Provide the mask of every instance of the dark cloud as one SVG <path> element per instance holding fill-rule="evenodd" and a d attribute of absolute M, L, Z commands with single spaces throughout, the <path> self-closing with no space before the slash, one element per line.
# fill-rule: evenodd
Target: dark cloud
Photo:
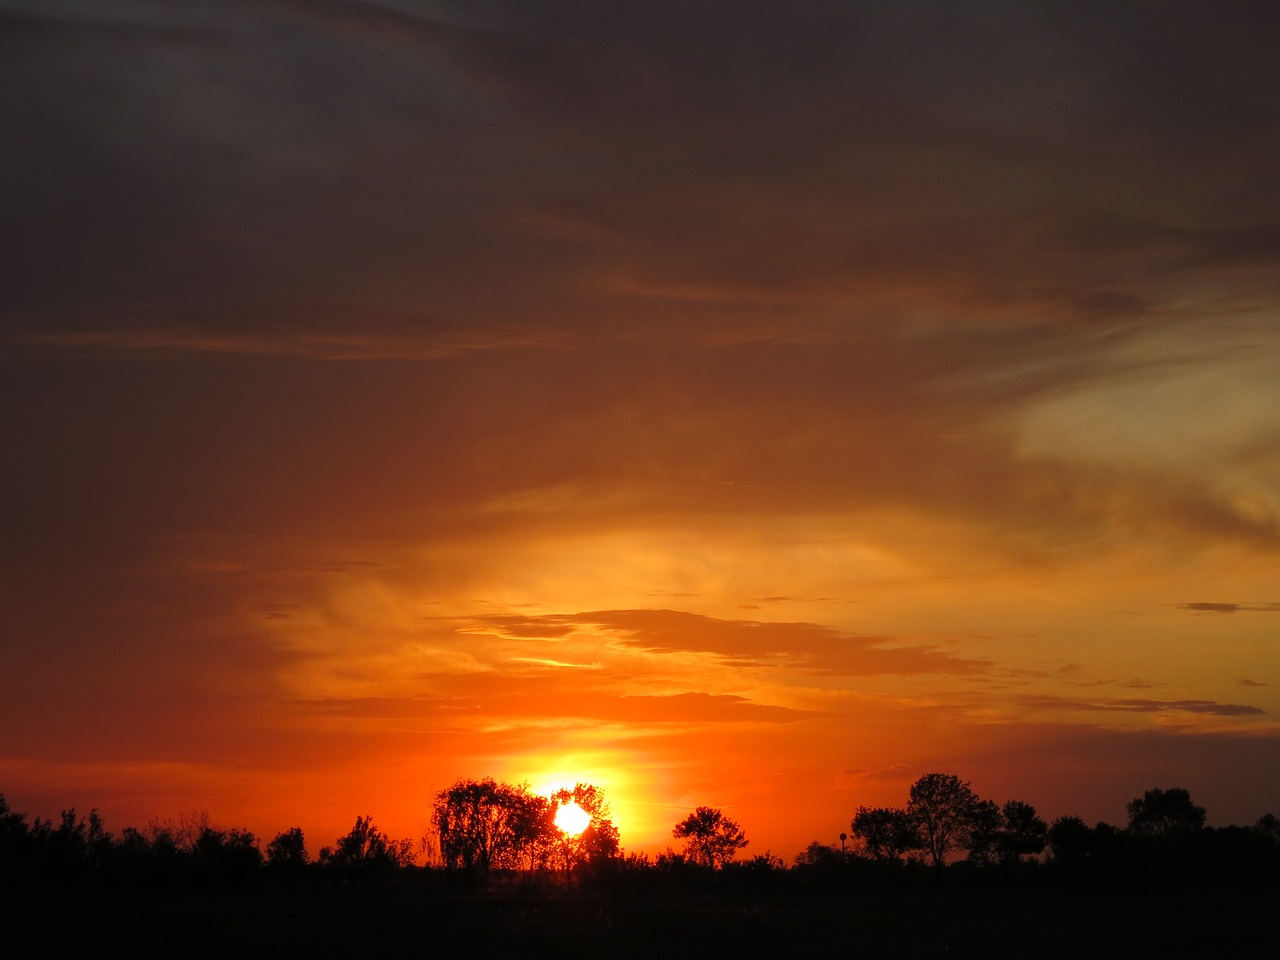
<path fill-rule="evenodd" d="M 665 6 L 624 7 L 330 3 L 202 3 L 188 15 L 119 4 L 117 18 L 11 12 L 11 46 L 40 42 L 41 57 L 9 59 L 9 108 L 30 119 L 8 149 L 27 188 L 6 217 L 6 252 L 20 264 L 9 301 L 47 326 L 138 326 L 144 305 L 162 303 L 170 324 L 202 331 L 315 328 L 324 312 L 290 309 L 304 301 L 338 312 L 330 328 L 370 334 L 389 323 L 360 308 L 429 304 L 407 320 L 414 327 L 527 322 L 531 304 L 550 296 L 555 314 L 625 317 L 637 293 L 703 303 L 681 313 L 715 318 L 708 299 L 769 316 L 890 299 L 1022 305 L 1047 296 L 1073 318 L 1130 322 L 1164 298 L 1154 281 L 1191 264 L 1263 264 L 1275 245 L 1275 208 L 1223 201 L 1275 147 L 1275 105 L 1261 94 L 1276 68 L 1245 57 L 1273 18 L 1261 10 L 1209 20 L 1052 5 L 963 14 L 916 7 L 788 9 Z M 76 33 L 109 29 L 131 38 L 82 50 Z M 211 41 L 162 54 L 165 30 Z M 1228 148 L 1235 159 L 1230 180 L 1209 175 Z M 362 311 L 358 325 L 339 319 L 346 307 Z M 135 49 L 154 31 L 155 52 Z"/>
<path fill-rule="evenodd" d="M 1267 711 L 1257 706 L 1233 704 L 1223 704 L 1207 700 L 1192 700 L 1162 701 L 1139 699 L 1110 701 L 1102 706 L 1109 708 L 1145 712 L 1180 711 L 1209 714 L 1219 716 L 1243 716 L 1263 714 Z"/>
<path fill-rule="evenodd" d="M 1050 709 L 1064 709 L 1086 711 L 1110 711 L 1134 713 L 1149 713 L 1182 712 L 1227 717 L 1244 717 L 1266 714 L 1266 710 L 1252 705 L 1224 704 L 1209 700 L 1186 699 L 1180 700 L 1128 699 L 1093 700 L 1080 700 L 1049 696 L 1022 698 L 1027 705 Z"/>
<path fill-rule="evenodd" d="M 1229 614 L 1239 612 L 1280 612 L 1280 603 L 1252 604 L 1246 604 L 1223 602 L 1191 602 L 1178 605 L 1183 609 L 1201 613 Z"/>
<path fill-rule="evenodd" d="M 1237 612 L 1240 608 L 1239 604 L 1231 603 L 1209 602 L 1192 602 L 1179 605 L 1183 608 L 1197 612 L 1203 612 L 1225 614 Z"/>

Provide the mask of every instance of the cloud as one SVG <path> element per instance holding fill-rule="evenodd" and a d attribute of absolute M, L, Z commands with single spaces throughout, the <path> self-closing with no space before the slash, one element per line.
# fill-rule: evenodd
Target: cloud
<path fill-rule="evenodd" d="M 512 657 L 509 662 L 520 663 L 556 668 L 587 670 L 600 670 L 603 666 L 599 663 L 577 663 L 547 658 L 525 657 Z"/>
<path fill-rule="evenodd" d="M 566 338 L 554 331 L 490 331 L 472 334 L 453 332 L 401 337 L 358 333 L 285 333 L 274 335 L 224 334 L 133 327 L 126 321 L 108 328 L 62 332 L 19 331 L 4 338 L 12 347 L 49 348 L 86 356 L 113 352 L 136 356 L 158 353 L 302 358 L 311 360 L 425 362 L 445 360 L 484 351 L 564 349 Z M 175 312 L 181 313 L 184 307 L 178 304 Z"/>
<path fill-rule="evenodd" d="M 1181 711 L 1219 716 L 1243 716 L 1263 714 L 1267 712 L 1258 706 L 1232 704 L 1223 704 L 1208 700 L 1192 700 L 1162 701 L 1139 699 L 1110 701 L 1102 706 L 1107 709 L 1131 710 L 1141 712 Z"/>
<path fill-rule="evenodd" d="M 68 42 L 114 44 L 137 49 L 199 47 L 219 44 L 225 35 L 207 23 L 183 23 L 181 16 L 167 18 L 163 21 L 136 18 L 125 8 L 119 8 L 117 17 L 72 15 L 47 15 L 45 11 L 29 12 L 10 10 L 0 11 L 0 43 L 14 53 Z"/>
<path fill-rule="evenodd" d="M 894 782 L 903 780 L 910 774 L 912 767 L 904 762 L 890 765 L 876 768 L 852 768 L 840 771 L 838 778 L 838 785 L 848 788 L 854 786 L 859 783 L 871 781 L 883 781 Z"/>
<path fill-rule="evenodd" d="M 575 688 L 550 697 L 544 690 L 520 694 L 503 692 L 476 698 L 424 697 L 387 697 L 333 698 L 291 701 L 292 706 L 321 714 L 370 720 L 436 717 L 440 719 L 499 717 L 535 722 L 545 719 L 637 724 L 748 723 L 784 724 L 823 717 L 824 713 L 754 702 L 744 697 L 690 692 L 665 695 L 618 695 Z"/>
<path fill-rule="evenodd" d="M 1251 705 L 1225 704 L 1203 699 L 1165 700 L 1141 699 L 1081 700 L 1052 696 L 1023 697 L 1020 702 L 1026 706 L 1038 709 L 1063 709 L 1083 711 L 1107 711 L 1129 713 L 1157 713 L 1180 712 L 1226 717 L 1240 717 L 1261 715 L 1268 713 L 1263 708 Z"/>
<path fill-rule="evenodd" d="M 1224 602 L 1191 602 L 1178 605 L 1183 609 L 1201 613 L 1229 614 L 1239 612 L 1280 612 L 1280 603 L 1255 604 L 1254 605 Z"/>
<path fill-rule="evenodd" d="M 1176 727 L 1185 744 L 1209 726 L 1260 743 L 1268 690 L 1248 679 L 1256 706 L 1205 699 L 1126 699 L 1149 685 L 1115 678 L 1083 691 L 1066 680 L 1131 677 L 1134 663 L 1165 663 L 1166 682 L 1197 693 L 1201 663 L 1221 677 L 1268 676 L 1274 653 L 1247 613 L 1280 611 L 1271 601 L 1173 601 L 1163 614 L 1232 615 L 1170 637 L 1153 596 L 1267 597 L 1280 543 L 1275 327 L 1280 206 L 1274 189 L 1280 12 L 1263 3 L 1208 17 L 1198 5 L 996 4 L 932 11 L 908 4 L 778 5 L 658 0 L 635 4 L 203 0 L 192 4 L 8 0 L 0 17 L 0 182 L 11 185 L 0 222 L 2 312 L 0 588 L 13 668 L 0 678 L 0 725 L 34 755 L 253 756 L 275 796 L 277 767 L 308 737 L 317 782 L 355 754 L 404 771 L 428 749 L 434 769 L 624 737 L 633 722 L 670 768 L 788 768 L 797 795 L 818 796 L 810 771 L 857 770 L 862 784 L 947 761 L 953 745 L 1018 747 L 1025 717 L 1066 716 L 1084 741 L 1095 727 Z M 1162 751 L 1102 738 L 1047 774 L 1068 786 L 1085 768 L 1123 777 Z M 1071 660 L 1089 664 L 1064 681 L 1036 673 Z M 1023 701 L 1006 689 L 1011 677 L 1052 695 Z M 1259 765 L 1238 745 L 1232 775 Z"/>
<path fill-rule="evenodd" d="M 522 618 L 510 616 L 474 619 L 480 626 L 496 625 L 511 636 L 539 638 L 564 637 L 574 630 L 600 631 L 611 643 L 626 649 L 660 653 L 707 653 L 732 666 L 747 668 L 779 667 L 817 674 L 848 676 L 937 673 L 970 674 L 986 672 L 993 666 L 989 660 L 957 657 L 940 651 L 936 646 L 881 636 L 859 636 L 814 623 L 785 623 L 742 620 L 726 620 L 685 612 L 669 610 L 618 610 Z"/>

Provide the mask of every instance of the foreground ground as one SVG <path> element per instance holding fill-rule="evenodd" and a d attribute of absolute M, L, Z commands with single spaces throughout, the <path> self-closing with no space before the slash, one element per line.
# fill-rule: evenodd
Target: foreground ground
<path fill-rule="evenodd" d="M 339 957 L 552 955 L 562 957 L 768 956 L 1141 958 L 1274 956 L 1276 891 L 1197 892 L 1020 890 L 896 890 L 783 888 L 614 890 L 610 892 L 505 890 L 465 893 L 409 884 L 383 887 L 259 888 L 217 893 L 82 891 L 41 894 L 8 893 L 0 903 L 7 956 Z"/>

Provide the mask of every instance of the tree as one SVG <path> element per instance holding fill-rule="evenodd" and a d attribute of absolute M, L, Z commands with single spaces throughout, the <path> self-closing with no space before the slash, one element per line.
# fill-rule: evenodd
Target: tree
<path fill-rule="evenodd" d="M 516 828 L 525 826 L 530 810 L 526 801 L 527 791 L 486 778 L 482 780 L 458 780 L 452 787 L 437 794 L 432 811 L 432 821 L 439 834 L 441 855 L 447 869 L 475 872 L 486 879 L 492 868 L 517 865 L 523 831 Z"/>
<path fill-rule="evenodd" d="M 861 805 L 851 822 L 851 833 L 866 856 L 881 862 L 899 861 L 909 851 L 920 847 L 920 840 L 913 822 L 905 810 L 897 808 L 870 808 Z"/>
<path fill-rule="evenodd" d="M 969 784 L 952 775 L 930 773 L 921 777 L 911 786 L 907 812 L 921 839 L 923 848 L 927 851 L 934 865 L 940 867 L 944 865 L 948 853 L 965 845 L 974 822 L 975 810 L 979 801 Z"/>
<path fill-rule="evenodd" d="M 1074 870 L 1079 869 L 1089 861 L 1093 853 L 1094 841 L 1094 832 L 1079 816 L 1061 816 L 1050 825 L 1047 832 L 1047 837 L 1051 863 L 1058 867 Z"/>
<path fill-rule="evenodd" d="M 335 848 L 324 847 L 321 851 L 320 860 L 322 865 L 341 872 L 362 875 L 382 874 L 412 864 L 412 843 L 408 840 L 393 840 L 381 832 L 374 824 L 371 817 L 358 817 L 349 833 L 337 839 Z"/>
<path fill-rule="evenodd" d="M 1009 800 L 1002 809 L 1004 824 L 999 840 L 999 847 L 1001 859 L 1006 862 L 1016 862 L 1025 856 L 1034 856 L 1040 854 L 1045 849 L 1048 833 L 1047 825 L 1037 814 L 1034 806 L 1021 801 Z"/>
<path fill-rule="evenodd" d="M 268 844 L 266 850 L 266 861 L 269 869 L 285 875 L 297 875 L 307 866 L 308 859 L 303 832 L 300 827 L 295 827 L 277 834 Z"/>
<path fill-rule="evenodd" d="M 1005 823 L 1001 810 L 995 802 L 990 800 L 976 800 L 971 810 L 967 833 L 962 842 L 968 853 L 966 858 L 969 862 L 982 866 L 992 865 L 1000 855 Z"/>
<path fill-rule="evenodd" d="M 552 848 L 557 832 L 554 822 L 555 807 L 548 798 L 536 795 L 522 788 L 511 788 L 504 801 L 511 808 L 506 827 L 511 833 L 509 844 L 500 845 L 492 865 L 496 867 L 509 867 L 515 869 L 525 866 L 531 871 L 537 866 L 545 866 L 552 854 Z"/>
<path fill-rule="evenodd" d="M 204 874 L 207 879 L 228 883 L 245 883 L 262 865 L 262 856 L 252 832 L 237 829 L 221 830 L 207 825 L 197 838 L 191 850 L 194 863 Z"/>
<path fill-rule="evenodd" d="M 819 841 L 815 840 L 794 857 L 796 867 L 828 872 L 843 866 L 847 861 L 842 851 L 831 845 L 824 844 Z"/>
<path fill-rule="evenodd" d="M 701 806 L 683 820 L 676 824 L 672 836 L 685 841 L 685 855 L 692 862 L 709 868 L 722 867 L 736 856 L 736 852 L 749 844 L 740 825 L 715 808 Z"/>
<path fill-rule="evenodd" d="M 1270 812 L 1261 816 L 1254 825 L 1253 830 L 1268 842 L 1274 846 L 1280 847 L 1280 819 Z"/>
<path fill-rule="evenodd" d="M 573 789 L 562 788 L 554 792 L 550 799 L 550 821 L 555 832 L 556 845 L 566 872 L 586 864 L 599 866 L 617 857 L 620 849 L 619 832 L 610 818 L 610 808 L 601 789 L 591 784 L 577 783 Z M 556 810 L 570 803 L 577 804 L 590 818 L 587 827 L 576 835 L 566 834 L 554 825 Z"/>
<path fill-rule="evenodd" d="M 89 868 L 95 868 L 101 865 L 111 847 L 112 839 L 96 809 L 92 810 L 88 819 L 78 818 L 74 807 L 62 811 L 56 827 L 52 821 L 35 819 L 30 830 L 29 839 L 33 849 L 48 869 L 67 875 Z"/>
<path fill-rule="evenodd" d="M 1154 788 L 1146 791 L 1142 797 L 1134 799 L 1127 805 L 1130 832 L 1137 836 L 1163 842 L 1201 830 L 1205 825 L 1206 810 L 1192 802 L 1188 790 L 1181 788 L 1162 789 Z"/>
<path fill-rule="evenodd" d="M 0 792 L 0 883 L 12 876 L 17 877 L 30 854 L 31 840 L 25 815 L 11 810 L 6 801 L 4 794 Z"/>
<path fill-rule="evenodd" d="M 557 791 L 549 798 L 531 794 L 527 785 L 516 786 L 489 780 L 458 780 L 453 787 L 436 794 L 431 817 L 439 838 L 439 854 L 447 869 L 472 872 L 486 878 L 491 870 L 546 867 L 553 862 L 567 872 L 586 863 L 598 864 L 619 855 L 619 833 L 609 817 L 609 808 L 601 788 L 581 783 Z M 589 825 L 580 833 L 568 835 L 555 825 L 556 810 L 572 801 L 589 815 Z"/>

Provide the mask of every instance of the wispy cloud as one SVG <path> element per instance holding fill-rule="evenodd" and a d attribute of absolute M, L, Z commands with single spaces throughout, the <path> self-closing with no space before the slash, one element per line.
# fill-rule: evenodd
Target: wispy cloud
<path fill-rule="evenodd" d="M 393 360 L 398 362 L 437 361 L 485 351 L 564 349 L 567 339 L 556 331 L 543 334 L 491 331 L 484 335 L 393 337 L 375 334 L 345 333 L 223 334 L 123 327 L 124 328 L 58 332 L 20 332 L 4 338 L 13 347 L 41 347 L 101 355 L 103 351 L 142 355 L 152 353 L 262 356 L 337 361 Z"/>
<path fill-rule="evenodd" d="M 475 619 L 478 624 L 498 626 L 510 635 L 538 638 L 562 637 L 574 630 L 601 631 L 610 643 L 634 650 L 663 653 L 706 653 L 739 668 L 779 667 L 822 674 L 852 676 L 936 673 L 969 674 L 986 672 L 993 666 L 989 660 L 954 656 L 935 646 L 903 638 L 855 635 L 817 624 L 727 620 L 673 610 L 618 610 L 524 618 L 508 616 Z"/>
<path fill-rule="evenodd" d="M 619 695 L 579 690 L 552 697 L 541 693 L 499 693 L 481 698 L 420 698 L 388 697 L 334 698 L 293 701 L 291 706 L 333 716 L 369 719 L 425 717 L 454 718 L 478 718 L 498 716 L 507 718 L 583 720 L 624 723 L 790 723 L 825 716 L 819 712 L 754 702 L 744 697 L 690 692 L 665 695 Z"/>

